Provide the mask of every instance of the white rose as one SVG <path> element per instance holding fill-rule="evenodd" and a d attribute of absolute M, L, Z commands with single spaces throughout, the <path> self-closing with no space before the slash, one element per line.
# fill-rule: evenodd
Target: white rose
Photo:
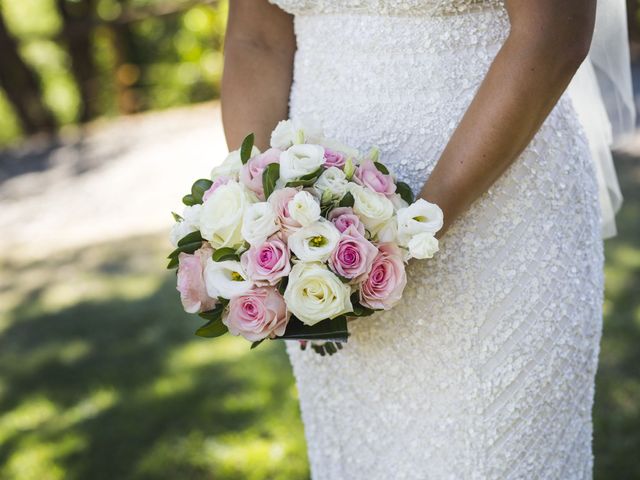
<path fill-rule="evenodd" d="M 213 168 L 211 172 L 211 181 L 221 176 L 226 176 L 237 179 L 240 171 L 242 167 L 242 163 L 240 154 L 240 150 L 236 150 L 229 153 L 223 162 L 219 165 Z M 253 146 L 250 158 L 261 153 L 257 147 Z"/>
<path fill-rule="evenodd" d="M 400 209 L 397 213 L 398 227 L 398 239 L 401 246 L 407 246 L 412 237 L 420 233 L 427 233 L 433 235 L 441 229 L 443 225 L 443 212 L 438 206 L 423 199 L 418 199 L 417 201 L 405 208 Z"/>
<path fill-rule="evenodd" d="M 307 325 L 313 325 L 325 319 L 333 318 L 352 311 L 353 307 L 350 300 L 351 291 L 349 286 L 343 282 L 323 264 L 315 262 L 308 263 L 301 262 L 294 265 L 289 276 L 289 280 L 284 295 L 288 310 Z"/>
<path fill-rule="evenodd" d="M 314 187 L 322 197 L 330 200 L 341 199 L 347 191 L 348 183 L 344 171 L 336 167 L 330 167 L 322 172 L 322 173 L 314 185 Z M 328 195 L 324 193 L 328 191 Z"/>
<path fill-rule="evenodd" d="M 242 224 L 241 233 L 243 238 L 252 245 L 261 244 L 270 236 L 278 230 L 278 226 L 276 222 L 277 216 L 271 204 L 267 202 L 259 202 L 248 206 L 244 215 Z"/>
<path fill-rule="evenodd" d="M 439 250 L 439 244 L 437 239 L 432 234 L 426 233 L 419 233 L 411 238 L 408 243 L 409 252 L 412 257 L 418 259 L 425 259 L 432 258 L 435 253 Z"/>
<path fill-rule="evenodd" d="M 397 221 L 395 217 L 392 217 L 379 227 L 376 237 L 377 241 L 381 243 L 397 243 Z"/>
<path fill-rule="evenodd" d="M 230 247 L 235 248 L 241 245 L 243 241 L 241 230 L 245 212 L 249 205 L 257 200 L 243 185 L 236 182 L 230 182 L 217 188 L 214 193 L 210 195 L 203 205 L 200 217 L 200 230 L 203 238 L 209 240 L 213 248 Z"/>
<path fill-rule="evenodd" d="M 332 223 L 321 217 L 319 220 L 310 225 L 300 228 L 289 236 L 288 241 L 289 248 L 300 260 L 310 262 L 315 261 L 319 261 L 323 262 L 327 260 L 339 242 L 340 237 L 340 233 Z"/>
<path fill-rule="evenodd" d="M 204 272 L 204 278 L 207 294 L 213 298 L 221 297 L 226 299 L 243 294 L 250 290 L 253 286 L 249 279 L 240 262 L 231 260 L 216 262 L 208 258 Z"/>
<path fill-rule="evenodd" d="M 280 179 L 285 182 L 291 181 L 314 172 L 318 170 L 324 163 L 324 149 L 321 145 L 304 144 L 300 145 L 294 145 L 280 154 Z"/>
<path fill-rule="evenodd" d="M 270 143 L 272 148 L 276 148 L 281 150 L 285 150 L 294 144 L 301 143 L 304 138 L 304 133 L 301 128 L 291 120 L 283 120 L 278 123 L 271 135 Z"/>
<path fill-rule="evenodd" d="M 173 246 L 177 246 L 178 241 L 180 240 L 190 233 L 199 230 L 200 217 L 202 205 L 198 204 L 191 206 L 185 206 L 182 216 L 183 220 L 176 222 L 173 226 L 170 233 L 170 240 Z"/>
<path fill-rule="evenodd" d="M 389 199 L 385 196 L 377 193 L 366 187 L 361 186 L 354 183 L 349 183 L 349 190 L 354 198 L 354 203 L 353 210 L 359 217 L 365 226 L 373 236 L 393 215 L 394 211 L 393 205 Z"/>
<path fill-rule="evenodd" d="M 292 218 L 303 226 L 308 226 L 320 218 L 320 206 L 317 200 L 309 193 L 305 191 L 300 191 L 289 201 L 287 206 L 289 214 Z"/>
<path fill-rule="evenodd" d="M 293 145 L 308 142 L 318 142 L 322 139 L 321 130 L 310 121 L 303 122 L 298 120 L 283 120 L 278 123 L 271 135 L 270 143 L 272 148 L 276 148 L 280 150 L 285 150 Z"/>

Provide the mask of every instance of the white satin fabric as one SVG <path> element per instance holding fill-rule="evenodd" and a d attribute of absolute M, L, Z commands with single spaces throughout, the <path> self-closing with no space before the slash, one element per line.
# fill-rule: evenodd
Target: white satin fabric
<path fill-rule="evenodd" d="M 578 71 L 568 88 L 568 92 L 573 102 L 587 136 L 598 179 L 602 221 L 601 225 L 603 237 L 607 239 L 616 235 L 615 215 L 620 208 L 623 201 L 612 157 L 611 148 L 635 129 L 635 109 L 632 86 L 625 0 L 599 0 L 593 39 L 588 57 Z"/>

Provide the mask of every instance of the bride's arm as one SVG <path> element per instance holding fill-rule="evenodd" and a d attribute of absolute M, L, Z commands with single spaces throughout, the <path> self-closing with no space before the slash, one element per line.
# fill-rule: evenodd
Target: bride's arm
<path fill-rule="evenodd" d="M 529 143 L 567 86 L 589 49 L 595 17 L 595 0 L 505 0 L 511 24 L 510 32 L 470 105 L 447 145 L 420 195 L 441 206 L 445 215 L 445 229 L 493 184 Z"/>
<path fill-rule="evenodd" d="M 254 132 L 256 136 L 255 144 L 262 149 L 268 146 L 270 133 L 279 120 L 286 119 L 288 114 L 288 100 L 292 79 L 293 61 L 296 45 L 292 17 L 266 0 L 234 0 L 229 3 L 228 25 L 225 40 L 225 56 L 221 98 L 223 123 L 227 142 L 230 149 L 238 148 L 246 134 Z"/>

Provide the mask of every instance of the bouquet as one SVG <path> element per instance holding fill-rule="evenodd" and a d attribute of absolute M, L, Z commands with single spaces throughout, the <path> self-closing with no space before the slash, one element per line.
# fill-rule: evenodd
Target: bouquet
<path fill-rule="evenodd" d="M 349 336 L 347 320 L 392 308 L 401 300 L 406 281 L 405 264 L 410 259 L 430 259 L 438 250 L 436 234 L 443 224 L 443 214 L 439 207 L 422 199 L 415 201 L 410 187 L 397 179 L 379 159 L 379 151 L 374 147 L 364 156 L 354 149 L 331 140 L 290 120 L 279 122 L 271 136 L 271 148 L 262 153 L 255 147 L 253 134 L 246 136 L 239 150 L 231 152 L 220 166 L 213 169 L 210 179 L 197 179 L 182 201 L 185 205 L 183 215 L 173 214 L 176 222 L 170 233 L 175 249 L 169 256 L 169 269 L 177 268 L 177 288 L 185 311 L 199 316 L 208 321 L 195 332 L 202 337 L 216 337 L 228 333 L 250 340 L 252 349 L 266 339 L 298 340 L 303 350 L 310 343 L 313 350 L 323 355 L 336 353 Z"/>

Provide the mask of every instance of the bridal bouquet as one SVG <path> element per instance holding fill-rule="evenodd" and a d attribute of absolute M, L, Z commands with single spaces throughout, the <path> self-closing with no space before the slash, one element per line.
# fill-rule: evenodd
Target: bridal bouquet
<path fill-rule="evenodd" d="M 184 310 L 208 320 L 195 334 L 206 337 L 216 337 L 229 332 L 251 341 L 253 348 L 267 338 L 299 340 L 303 350 L 309 344 L 320 354 L 334 354 L 348 338 L 347 319 L 370 315 L 377 310 L 388 310 L 399 302 L 406 284 L 405 264 L 410 258 L 429 259 L 439 250 L 435 234 L 443 226 L 443 215 L 439 207 L 422 199 L 415 201 L 410 186 L 396 179 L 386 166 L 379 161 L 376 148 L 362 157 L 358 151 L 325 138 L 316 132 L 288 120 L 280 122 L 272 133 L 270 149 L 262 153 L 253 145 L 254 135 L 247 136 L 238 151 L 231 152 L 220 166 L 213 169 L 210 179 L 198 179 L 182 201 L 186 205 L 182 215 L 173 214 L 176 221 L 170 235 L 176 249 L 169 255 L 169 268 L 177 268 L 177 286 Z"/>

